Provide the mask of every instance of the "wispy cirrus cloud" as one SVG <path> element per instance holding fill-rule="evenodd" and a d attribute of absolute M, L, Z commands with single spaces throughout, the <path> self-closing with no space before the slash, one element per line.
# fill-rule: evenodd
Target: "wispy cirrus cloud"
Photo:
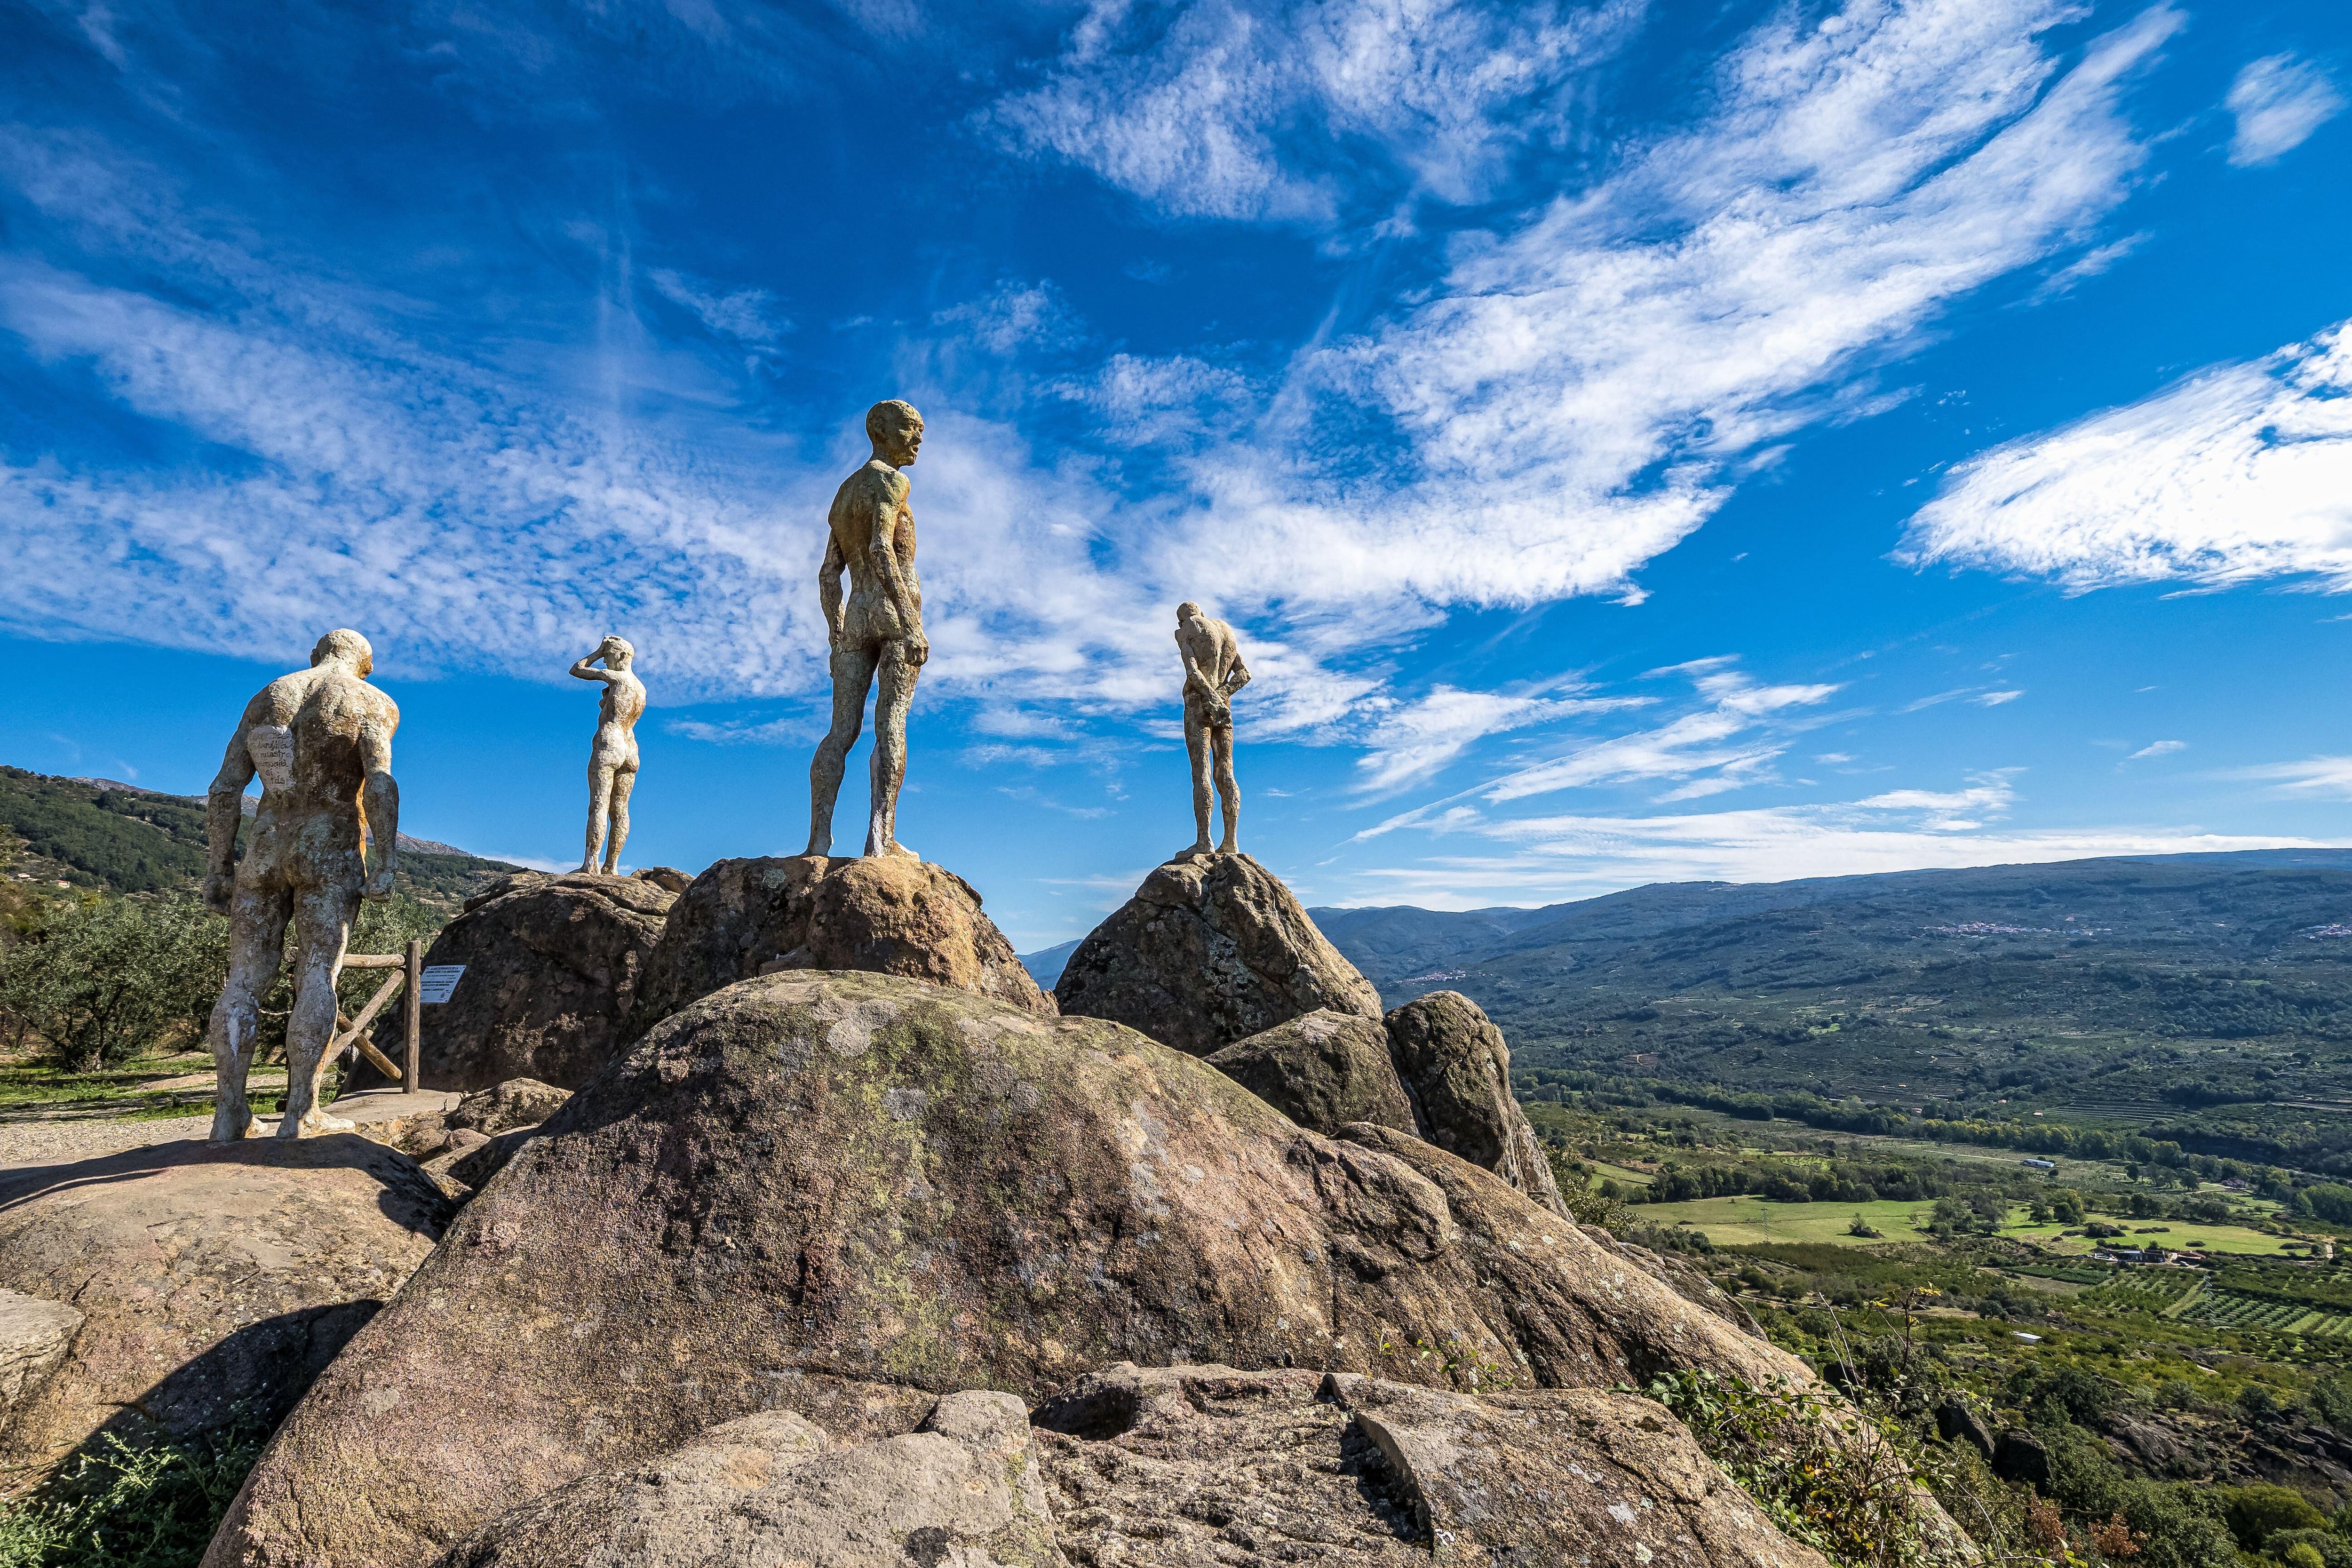
<path fill-rule="evenodd" d="M 2309 839 L 2210 833 L 2193 827 L 2094 826 L 2066 829 L 2017 829 L 2000 826 L 2016 799 L 2007 775 L 1979 775 L 1957 791 L 1901 790 L 1845 803 L 1647 816 L 1554 816 L 1496 820 L 1471 813 L 1416 825 L 1436 834 L 1492 840 L 1508 847 L 1507 855 L 1444 854 L 1360 877 L 1359 896 L 1366 901 L 1408 900 L 1432 908 L 1470 908 L 1504 901 L 1585 896 L 1648 882 L 1701 880 L 1748 882 L 2069 859 L 2321 846 Z"/>
<path fill-rule="evenodd" d="M 1915 514 L 1896 558 L 1921 566 L 1938 563 L 2051 578 L 2074 590 L 2173 580 L 2213 585 L 2304 574 L 2336 591 L 2352 586 L 2352 322 L 2259 360 L 2209 368 L 2139 402 L 2003 446 L 1953 468 L 1937 496 Z"/>
<path fill-rule="evenodd" d="M 1688 674 L 1706 706 L 1657 727 L 1592 742 L 1497 778 L 1475 791 L 1486 801 L 1498 804 L 1577 787 L 1654 780 L 1679 781 L 1669 801 L 1718 793 L 1758 782 L 1785 749 L 1786 716 L 1792 710 L 1817 707 L 1840 689 L 1832 683 L 1761 683 L 1721 658 L 1652 672 L 1655 676 Z"/>
<path fill-rule="evenodd" d="M 2322 125 L 2344 110 L 2347 102 L 2325 69 L 2287 53 L 2252 61 L 2236 75 L 2225 102 L 2236 121 L 2228 159 L 2235 166 L 2254 166 L 2273 162 L 2302 144 Z"/>
<path fill-rule="evenodd" d="M 2171 754 L 2187 749 L 2187 742 L 2177 740 L 2158 740 L 2131 753 L 2126 760 L 2139 760 Z"/>
<path fill-rule="evenodd" d="M 2230 776 L 2240 779 L 2272 784 L 2281 794 L 2352 800 L 2352 756 L 2318 756 L 2297 762 L 2262 765 L 2236 770 Z"/>
<path fill-rule="evenodd" d="M 1487 736 L 1509 733 L 1573 716 L 1646 705 L 1655 699 L 1633 696 L 1615 697 L 1524 695 L 1473 691 L 1441 685 L 1411 702 L 1398 704 L 1381 715 L 1361 739 L 1367 753 L 1359 760 L 1359 789 L 1374 795 L 1426 779 Z"/>

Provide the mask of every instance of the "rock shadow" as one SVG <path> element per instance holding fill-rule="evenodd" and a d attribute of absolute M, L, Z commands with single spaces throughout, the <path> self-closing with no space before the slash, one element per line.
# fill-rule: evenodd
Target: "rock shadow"
<path fill-rule="evenodd" d="M 280 1169 L 344 1169 L 361 1173 L 377 1183 L 379 1212 L 404 1228 L 436 1240 L 454 1214 L 454 1206 L 410 1157 L 353 1133 L 288 1141 L 266 1136 L 221 1145 L 197 1140 L 180 1140 L 79 1161 L 0 1171 L 0 1215 L 47 1197 L 80 1189 L 134 1182 L 175 1170 L 211 1165 L 238 1165 Z"/>

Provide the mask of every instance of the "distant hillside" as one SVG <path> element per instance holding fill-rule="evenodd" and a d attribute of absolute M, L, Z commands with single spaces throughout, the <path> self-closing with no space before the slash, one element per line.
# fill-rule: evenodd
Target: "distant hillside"
<path fill-rule="evenodd" d="M 205 866 L 205 803 L 202 797 L 173 795 L 112 781 L 51 777 L 0 765 L 0 858 L 5 858 L 9 873 L 125 893 L 195 889 Z M 397 881 L 422 902 L 450 910 L 488 882 L 519 868 L 473 856 L 449 846 L 402 836 Z"/>
<path fill-rule="evenodd" d="M 1456 988 L 1480 1001 L 1510 1037 L 1515 1069 L 1612 1073 L 1695 1089 L 1811 1094 L 1966 1116 L 2161 1125 L 2247 1156 L 2322 1163 L 2352 1156 L 2352 849 L 2093 860 L 1755 884 L 1668 883 L 1538 910 L 1314 909 L 1312 917 L 1393 1004 L 1436 988 Z"/>

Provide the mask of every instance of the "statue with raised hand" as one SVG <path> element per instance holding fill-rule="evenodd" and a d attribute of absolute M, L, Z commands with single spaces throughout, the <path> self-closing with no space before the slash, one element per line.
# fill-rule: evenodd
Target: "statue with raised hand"
<path fill-rule="evenodd" d="M 604 682 L 599 721 L 588 768 L 590 802 L 581 873 L 596 872 L 600 847 L 603 854 L 602 873 L 614 876 L 630 827 L 628 803 L 639 768 L 639 753 L 633 729 L 647 704 L 646 688 L 631 668 L 635 650 L 629 642 L 614 634 L 606 637 L 593 652 L 574 663 L 569 673 L 575 678 Z M 604 668 L 593 668 L 600 658 Z"/>
<path fill-rule="evenodd" d="M 930 651 L 920 623 L 921 595 L 915 570 L 916 533 L 908 500 L 910 485 L 903 470 L 916 461 L 925 426 L 913 406 L 894 398 L 873 405 L 865 419 L 873 456 L 838 489 L 828 515 L 829 536 L 819 577 L 820 598 L 828 628 L 833 696 L 832 725 L 811 764 L 812 826 L 806 854 L 824 857 L 832 851 L 832 820 L 848 752 L 860 735 L 867 693 L 877 682 L 871 770 L 871 813 L 865 856 L 918 858 L 895 839 L 895 808 L 906 768 L 906 721 L 920 668 Z M 845 571 L 850 584 L 845 602 L 839 581 Z"/>
<path fill-rule="evenodd" d="M 391 772 L 391 742 L 400 719 L 395 703 L 364 679 L 373 668 L 372 647 L 358 632 L 339 628 L 320 639 L 309 668 L 275 679 L 247 703 L 206 799 L 208 871 L 202 889 L 206 905 L 232 922 L 228 980 L 209 1018 L 208 1037 L 216 1065 L 215 1142 L 242 1139 L 252 1122 L 245 1091 L 257 1038 L 260 1000 L 280 972 L 285 930 L 291 920 L 298 945 L 295 999 L 288 1025 L 288 1088 L 278 1135 L 283 1139 L 352 1129 L 352 1122 L 326 1114 L 317 1107 L 318 1082 L 337 1018 L 336 984 L 357 902 L 392 897 L 398 836 L 398 791 Z M 244 791 L 257 773 L 264 787 L 242 859 L 235 855 Z M 369 869 L 364 850 L 373 843 L 374 865 Z"/>
<path fill-rule="evenodd" d="M 1217 852 L 1236 852 L 1240 795 L 1232 760 L 1233 729 L 1230 698 L 1252 679 L 1239 654 L 1237 640 L 1229 624 L 1206 616 L 1196 604 L 1186 602 L 1178 607 L 1175 637 L 1185 671 L 1183 690 L 1184 732 L 1192 766 L 1193 804 L 1197 832 L 1193 853 L 1210 853 L 1212 782 L 1223 815 L 1223 835 Z"/>

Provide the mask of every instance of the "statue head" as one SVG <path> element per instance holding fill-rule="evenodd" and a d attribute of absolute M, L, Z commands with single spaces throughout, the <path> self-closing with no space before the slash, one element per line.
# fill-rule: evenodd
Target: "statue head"
<path fill-rule="evenodd" d="M 1181 603 L 1177 608 L 1176 615 L 1179 626 L 1189 621 L 1202 618 L 1202 613 L 1199 605 L 1195 603 L 1188 601 Z"/>
<path fill-rule="evenodd" d="M 608 635 L 600 645 L 593 658 L 603 658 L 607 668 L 617 670 L 627 668 L 634 658 L 634 645 L 617 635 Z"/>
<path fill-rule="evenodd" d="M 903 400 L 890 399 L 873 405 L 866 415 L 865 426 L 876 457 L 897 468 L 911 465 L 917 458 L 925 426 L 918 411 Z"/>
<path fill-rule="evenodd" d="M 348 668 L 353 675 L 364 678 L 373 670 L 373 653 L 371 646 L 365 637 L 354 630 L 335 629 L 323 636 L 315 646 L 310 662 L 313 668 L 331 663 Z"/>

